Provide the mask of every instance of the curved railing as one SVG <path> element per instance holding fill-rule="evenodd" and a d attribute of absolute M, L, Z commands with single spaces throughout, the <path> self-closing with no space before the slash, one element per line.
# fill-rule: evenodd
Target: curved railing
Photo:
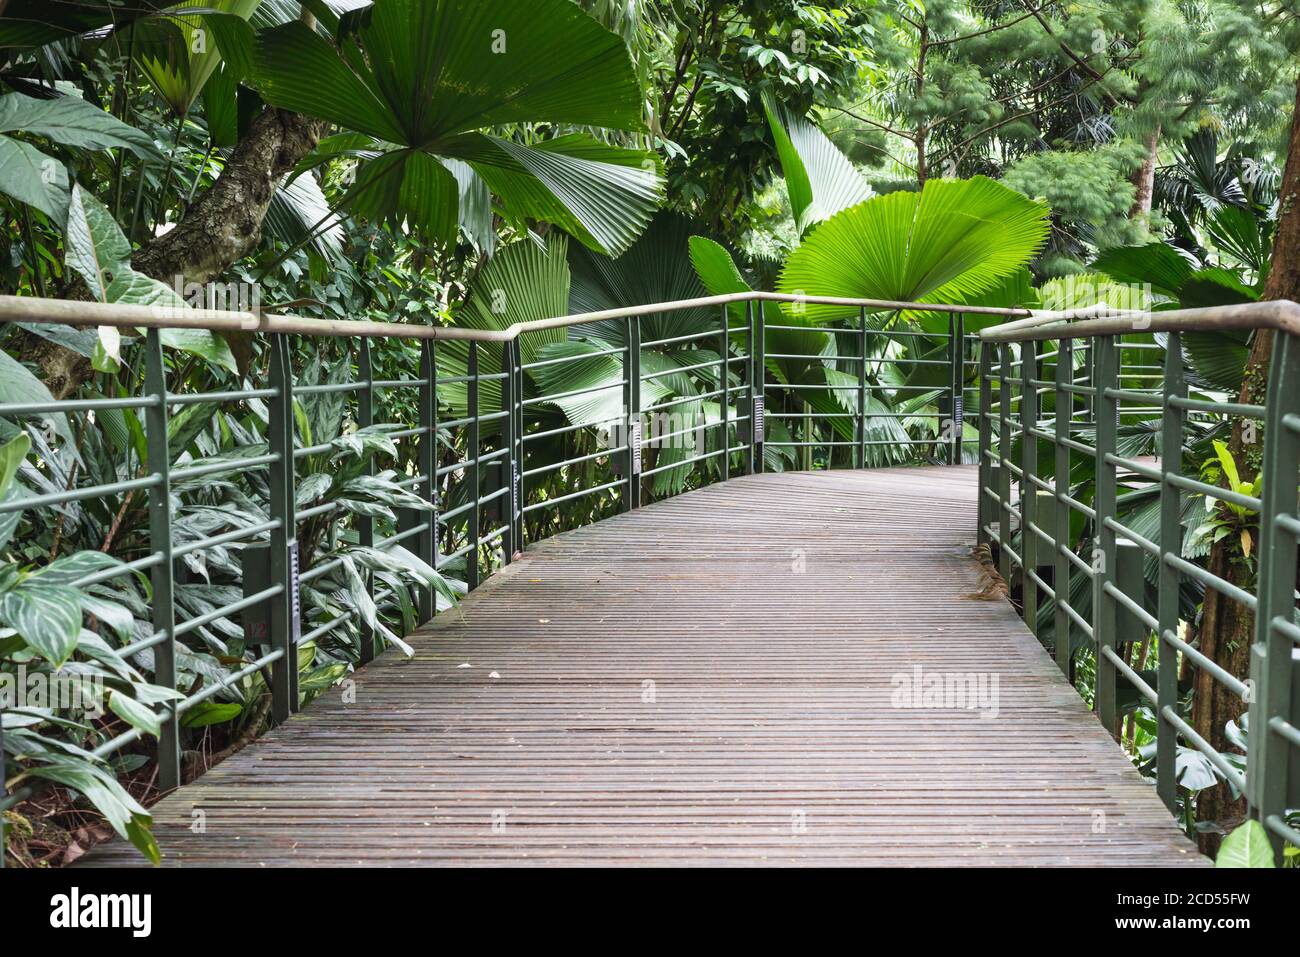
<path fill-rule="evenodd" d="M 1297 609 L 1297 549 L 1300 538 L 1300 306 L 1288 300 L 1209 308 L 1146 313 L 1100 311 L 1083 320 L 1035 316 L 981 331 L 980 540 L 997 546 L 1001 575 L 1018 585 L 1025 622 L 1054 648 L 1059 667 L 1072 674 L 1083 646 L 1093 657 L 1095 709 L 1106 727 L 1117 734 L 1124 715 L 1145 706 L 1155 721 L 1154 769 L 1158 793 L 1172 811 L 1178 806 L 1179 749 L 1186 746 L 1204 755 L 1276 841 L 1300 844 L 1293 817 L 1300 804 L 1300 621 Z M 1190 388 L 1184 372 L 1184 335 L 1260 328 L 1276 332 L 1265 405 L 1241 403 Z M 1238 604 L 1255 616 L 1250 678 L 1244 682 L 1202 651 L 1191 637 L 1185 585 Z M 1255 495 L 1186 473 L 1185 449 L 1194 430 L 1204 440 L 1212 427 L 1224 433 L 1233 420 L 1242 420 L 1255 442 L 1238 451 L 1242 473 L 1258 464 L 1263 487 Z M 1193 670 L 1240 697 L 1247 715 L 1245 757 L 1215 747 L 1209 739 L 1223 730 L 1193 726 L 1186 703 Z M 1226 578 L 1188 560 L 1189 505 L 1204 518 L 1228 506 L 1253 562 Z M 1144 374 L 1121 362 L 1125 354 L 1160 357 Z M 1125 452 L 1150 430 L 1155 455 Z"/>
<path fill-rule="evenodd" d="M 176 309 L 0 296 L 0 321 L 146 331 L 123 348 L 123 362 L 144 367 L 140 394 L 0 405 L 0 418 L 51 421 L 66 415 L 122 417 L 141 444 L 109 480 L 68 477 L 65 488 L 36 468 L 41 493 L 0 503 L 0 512 L 62 521 L 86 508 L 114 516 L 147 499 L 148 533 L 118 550 L 124 560 L 68 583 L 84 590 L 149 576 L 151 628 L 114 650 L 152 673 L 154 683 L 174 689 L 185 674 L 184 698 L 157 708 L 159 787 L 168 791 L 181 781 L 182 723 L 193 709 L 260 673 L 271 690 L 271 720 L 282 721 L 301 705 L 299 652 L 313 644 L 345 638 L 358 643 L 362 663 L 383 643 L 356 609 L 368 603 L 410 628 L 432 617 L 439 603 L 435 587 L 420 588 L 414 609 L 375 570 L 358 576 L 346 549 L 318 555 L 321 534 L 366 550 L 409 555 L 408 563 L 460 579 L 470 589 L 537 538 L 703 483 L 774 466 L 835 467 L 895 462 L 900 447 L 924 461 L 961 461 L 963 394 L 974 371 L 974 338 L 963 335 L 963 315 L 1025 317 L 1026 310 L 743 293 L 543 319 L 494 330 L 307 318 L 222 310 Z M 397 503 L 396 522 L 314 496 L 339 452 L 378 423 L 393 423 L 378 441 L 391 442 L 399 489 L 419 499 Z M 174 360 L 163 348 L 167 330 L 206 330 L 242 339 L 268 380 L 254 387 L 195 392 L 169 386 Z M 238 481 L 255 491 L 263 511 L 197 535 L 178 531 L 175 504 L 207 484 Z M 188 642 L 202 649 L 219 626 L 239 631 L 233 670 L 192 683 Z M 196 460 L 184 452 L 204 419 L 237 409 L 244 445 Z M 243 593 L 200 603 L 189 599 L 197 573 L 218 565 L 240 565 Z M 949 316 L 946 327 L 930 332 L 877 329 L 872 313 L 911 309 Z M 838 306 L 853 318 L 811 329 L 796 319 L 802 305 Z M 104 739 L 92 752 L 104 759 L 143 738 L 139 726 Z M 318 419 L 355 423 L 351 435 L 313 435 Z M 552 354 L 573 327 L 581 327 L 587 347 Z M 787 369 L 797 363 L 815 364 L 821 383 L 798 381 Z M 880 382 L 877 372 L 883 367 L 915 371 L 916 381 Z M 338 357 L 306 368 L 293 364 L 305 351 Z M 571 385 L 572 376 L 606 366 L 597 384 Z M 687 375 L 690 388 L 667 390 L 658 384 Z M 882 397 L 910 396 L 905 413 Z M 5 808 L 26 796 L 26 790 L 0 798 Z M 318 344 L 314 350 L 293 349 L 304 337 Z M 768 308 L 779 302 L 794 307 L 788 315 Z M 906 346 L 925 341 L 924 356 Z"/>
<path fill-rule="evenodd" d="M 243 649 L 237 668 L 159 709 L 159 780 L 164 791 L 180 783 L 181 720 L 192 709 L 258 672 L 267 677 L 274 721 L 285 720 L 303 701 L 297 658 L 309 644 L 356 633 L 362 663 L 383 643 L 354 607 L 367 602 L 412 627 L 434 616 L 439 599 L 431 582 L 410 609 L 379 574 L 366 574 L 359 589 L 346 553 L 321 556 L 311 543 L 320 530 L 376 552 L 400 550 L 471 587 L 539 538 L 692 486 L 774 467 L 858 467 L 907 461 L 980 463 L 980 536 L 997 547 L 1004 578 L 1023 570 L 1022 606 L 1039 633 L 1038 596 L 1085 573 L 1098 590 L 1100 617 L 1065 600 L 1055 606 L 1056 635 L 1078 633 L 1098 649 L 1098 710 L 1113 728 L 1120 675 L 1159 706 L 1159 790 L 1172 807 L 1172 761 L 1179 736 L 1209 753 L 1229 781 L 1250 786 L 1252 806 L 1276 836 L 1295 837 L 1284 818 L 1300 779 L 1294 768 L 1297 710 L 1287 697 L 1300 687 L 1280 663 L 1297 633 L 1280 586 L 1248 601 L 1270 612 L 1256 649 L 1270 692 L 1257 680 L 1250 767 L 1243 775 L 1182 718 L 1166 653 L 1154 686 L 1115 649 L 1125 641 L 1121 612 L 1157 632 L 1160 643 L 1239 691 L 1239 683 L 1180 636 L 1167 592 L 1182 575 L 1203 582 L 1204 570 L 1123 524 L 1117 503 L 1120 467 L 1160 487 L 1162 498 L 1224 491 L 1178 475 L 1179 462 L 1132 463 L 1117 454 L 1111 411 L 1141 394 L 1144 408 L 1238 415 L 1264 411 L 1185 398 L 1177 331 L 1189 322 L 1277 328 L 1288 344 L 1297 333 L 1296 306 L 1276 303 L 1135 317 L 1094 309 L 1065 313 L 762 293 L 741 293 L 538 320 L 490 330 L 0 297 L 0 320 L 147 330 L 123 356 L 144 366 L 142 394 L 0 405 L 0 418 L 126 414 L 138 417 L 144 451 L 116 481 L 84 482 L 0 505 L 0 512 L 125 507 L 123 499 L 141 494 L 149 503 L 148 533 L 119 564 L 71 583 L 83 588 L 146 573 L 152 582 L 152 629 L 116 651 L 125 659 L 149 663 L 156 683 L 176 688 L 188 642 L 218 622 L 238 617 Z M 395 509 L 396 522 L 308 496 L 344 435 L 310 436 L 310 411 L 326 405 L 363 432 L 384 421 L 400 488 L 419 499 Z M 254 338 L 269 376 L 264 386 L 199 393 L 170 391 L 162 330 L 200 329 Z M 263 515 L 201 536 L 177 537 L 171 505 L 196 483 L 227 480 L 235 472 L 265 495 Z M 232 407 L 256 426 L 239 462 L 192 460 L 170 445 L 187 417 Z M 199 608 L 185 598 L 194 559 L 232 551 L 242 565 L 243 595 Z M 1154 615 L 1125 589 L 1121 539 L 1161 557 L 1161 604 Z M 1100 465 L 1097 501 L 1091 506 L 1041 475 L 1038 443 L 1051 442 L 1059 475 L 1068 474 L 1074 454 L 1093 454 Z M 1295 571 L 1276 542 L 1300 529 L 1273 481 L 1265 553 L 1273 584 Z M 1140 389 L 1152 331 L 1171 332 L 1163 390 Z M 1086 363 L 1056 361 L 1050 383 L 1037 370 L 1053 358 L 1034 343 L 1091 336 Z M 1075 554 L 1071 514 L 1100 528 L 1101 574 Z M 880 312 L 948 316 L 935 328 L 878 328 Z M 294 368 L 294 341 L 306 336 L 335 363 Z M 808 305 L 838 307 L 845 319 L 811 329 L 798 315 Z M 1269 405 L 1285 406 L 1296 348 L 1289 345 Z M 1041 429 L 1039 396 L 1045 388 L 1060 396 L 1055 433 Z M 1273 447 L 1269 474 L 1282 474 L 1296 455 L 1290 438 Z M 133 729 L 100 743 L 95 754 L 108 756 L 142 737 Z M 975 336 L 966 334 L 964 320 L 973 314 L 1010 320 Z M 1268 432 L 1293 437 L 1298 419 L 1288 406 Z M 978 437 L 962 434 L 966 405 L 979 408 Z M 695 383 L 684 397 L 658 384 L 684 375 Z M 558 344 L 577 326 L 588 345 L 568 350 Z M 1051 495 L 1050 532 L 1043 528 L 1038 493 Z M 1068 670 L 1075 647 L 1059 641 L 1058 659 Z M 395 340 L 417 340 L 420 351 L 385 346 Z M 790 373 L 814 363 L 818 382 Z M 1085 444 L 1097 406 L 1096 445 Z M 350 591 L 348 603 L 319 599 Z M 590 385 L 596 363 L 609 373 Z M 1013 414 L 1026 395 L 1030 414 Z M 5 808 L 25 795 L 0 796 Z"/>

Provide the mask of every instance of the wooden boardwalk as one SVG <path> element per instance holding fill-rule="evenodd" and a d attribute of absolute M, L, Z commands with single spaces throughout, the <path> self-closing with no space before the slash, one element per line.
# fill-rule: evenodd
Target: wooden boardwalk
<path fill-rule="evenodd" d="M 1191 865 L 1205 862 L 1005 601 L 974 601 L 975 471 L 958 467 L 759 475 L 739 478 L 545 541 L 413 638 L 414 659 L 390 652 L 355 675 L 354 704 L 337 689 L 153 809 L 166 865 L 696 864 L 971 865 Z M 967 695 L 934 702 L 905 693 L 919 674 L 963 680 Z M 117 841 L 88 855 L 89 865 L 141 864 L 137 851 Z"/>

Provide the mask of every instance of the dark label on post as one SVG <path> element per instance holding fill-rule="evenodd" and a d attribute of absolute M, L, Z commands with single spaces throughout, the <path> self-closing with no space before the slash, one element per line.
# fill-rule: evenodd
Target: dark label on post
<path fill-rule="evenodd" d="M 289 541 L 288 549 L 290 580 L 290 593 L 289 600 L 291 621 L 290 626 L 292 645 L 296 646 L 300 640 L 301 634 L 300 587 L 300 568 L 297 540 Z"/>

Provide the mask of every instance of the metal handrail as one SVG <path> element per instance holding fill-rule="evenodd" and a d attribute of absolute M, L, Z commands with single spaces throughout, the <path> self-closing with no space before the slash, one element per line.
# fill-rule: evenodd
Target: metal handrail
<path fill-rule="evenodd" d="M 665 313 L 758 302 L 841 306 L 876 311 L 919 311 L 1012 317 L 1032 316 L 1031 310 L 1022 309 L 855 298 L 808 296 L 753 291 L 639 305 L 519 322 L 500 330 L 351 320 L 326 320 L 299 316 L 233 311 L 111 304 L 0 295 L 0 321 L 128 328 L 198 329 L 221 332 L 250 332 L 316 336 L 478 341 L 482 343 L 506 343 L 528 333 L 603 321 L 645 317 Z"/>
<path fill-rule="evenodd" d="M 1114 735 L 1124 714 L 1117 697 L 1124 681 L 1151 707 L 1157 726 L 1155 772 L 1157 793 L 1173 811 L 1178 803 L 1176 755 L 1180 740 L 1207 757 L 1224 780 L 1245 794 L 1252 817 L 1262 823 L 1279 851 L 1284 841 L 1300 845 L 1300 832 L 1285 820 L 1288 809 L 1300 808 L 1300 750 L 1284 732 L 1300 719 L 1300 654 L 1295 583 L 1300 530 L 1296 496 L 1300 481 L 1300 431 L 1286 427 L 1300 412 L 1300 304 L 1283 300 L 1148 313 L 1095 308 L 1090 315 L 1041 313 L 980 331 L 981 376 L 979 540 L 997 549 L 999 571 L 1012 587 L 1018 586 L 1024 620 L 1038 635 L 1040 594 L 1055 603 L 1051 645 L 1060 668 L 1070 675 L 1075 659 L 1073 630 L 1096 655 L 1094 710 Z M 1191 398 L 1184 376 L 1183 332 L 1260 329 L 1277 331 L 1265 406 Z M 1181 475 L 1188 415 L 1263 420 L 1263 490 L 1258 498 Z M 1182 502 L 1187 494 L 1233 504 L 1258 516 L 1258 577 L 1253 590 L 1222 578 L 1183 557 Z M 1186 579 L 1256 613 L 1249 683 L 1233 675 L 1178 635 L 1181 584 Z M 1250 732 L 1245 775 L 1180 715 L 1179 657 L 1243 698 L 1249 707 Z M 1123 387 L 1125 380 L 1152 377 L 1124 371 L 1119 360 L 1123 350 L 1161 348 L 1160 344 L 1124 342 L 1124 335 L 1165 333 L 1163 376 L 1145 392 Z M 1120 423 L 1147 418 L 1160 415 L 1160 458 L 1152 464 L 1118 454 Z M 1121 487 L 1142 484 L 1159 494 L 1159 534 L 1143 534 L 1121 521 Z M 1070 482 L 1073 452 L 1095 461 L 1093 507 L 1077 500 Z M 1149 640 L 1157 650 L 1157 672 L 1151 681 L 1132 666 L 1123 650 Z M 1083 560 L 1069 520 L 1080 513 L 1087 519 L 1092 561 Z M 1149 555 L 1158 568 L 1157 608 L 1148 608 L 1143 559 Z M 1072 354 L 1077 342 L 1088 346 L 1088 387 L 1079 387 Z M 1092 596 L 1091 614 L 1074 606 L 1069 582 L 1081 580 Z M 1059 343 L 1050 356 L 1038 353 L 1040 342 Z M 1040 400 L 1052 396 L 1055 408 L 1044 414 Z M 1049 360 L 1056 374 L 1051 381 L 1042 371 Z M 1090 432 L 1092 447 L 1073 437 Z M 1018 404 L 1018 416 L 1003 413 Z"/>
<path fill-rule="evenodd" d="M 160 788 L 168 790 L 180 784 L 180 719 L 189 709 L 259 670 L 272 690 L 272 721 L 281 722 L 299 707 L 296 647 L 359 619 L 354 613 L 314 622 L 293 619 L 298 587 L 341 570 L 343 558 L 327 559 L 296 575 L 291 555 L 302 522 L 343 513 L 336 502 L 296 507 L 296 464 L 330 451 L 329 442 L 306 446 L 296 441 L 294 402 L 309 396 L 335 396 L 351 405 L 357 426 L 374 425 L 379 390 L 416 391 L 419 425 L 389 431 L 393 440 L 410 439 L 413 474 L 399 482 L 434 506 L 422 516 L 403 516 L 397 532 L 378 538 L 373 518 L 354 514 L 349 519 L 360 545 L 383 549 L 401 541 L 439 572 L 463 560 L 467 587 L 477 587 L 483 561 L 489 573 L 527 547 L 529 536 L 557 531 L 558 505 L 592 501 L 585 518 L 639 506 L 643 492 L 670 474 L 725 478 L 764 470 L 764 446 L 788 446 L 825 454 L 824 465 L 866 465 L 874 442 L 867 439 L 868 396 L 877 392 L 941 391 L 941 414 L 957 421 L 956 439 L 910 439 L 922 454 L 957 462 L 961 455 L 961 399 L 968 361 L 962 314 L 1026 317 L 1027 310 L 750 292 L 544 318 L 489 330 L 0 296 L 0 321 L 145 330 L 140 342 L 146 372 L 142 396 L 0 404 L 0 414 L 17 416 L 127 409 L 145 417 L 146 458 L 137 477 L 25 499 L 11 506 L 25 510 L 134 492 L 148 494 L 150 522 L 146 555 L 94 576 L 95 583 L 146 571 L 153 579 L 151 635 L 119 649 L 126 658 L 151 650 L 156 684 L 176 687 L 177 639 L 221 617 L 257 613 L 266 618 L 267 634 L 249 642 L 252 661 L 157 713 L 162 729 L 158 746 Z M 615 355 L 622 368 L 623 410 L 638 410 L 638 421 L 681 404 L 710 402 L 721 414 L 701 422 L 706 444 L 682 456 L 641 464 L 642 453 L 665 442 L 665 435 L 634 432 L 594 453 L 584 450 L 541 468 L 524 468 L 525 456 L 539 441 L 621 421 L 555 427 L 538 417 L 538 406 L 603 391 L 525 389 L 525 373 Z M 763 302 L 841 306 L 858 320 L 834 331 L 852 382 L 827 387 L 849 406 L 826 435 L 820 417 L 804 416 L 804 434 L 765 435 L 765 400 L 774 392 L 803 405 L 798 387 L 769 381 Z M 270 380 L 255 387 L 180 394 L 168 391 L 161 333 L 165 328 L 267 334 Z M 908 343 L 922 332 L 870 329 L 867 316 L 873 310 L 918 310 L 950 314 L 948 332 L 931 336 L 949 341 L 950 379 L 945 389 L 868 383 L 867 348 L 882 336 Z M 264 399 L 269 414 L 265 447 L 228 462 L 171 465 L 167 439 L 171 410 L 200 403 L 244 402 Z M 171 489 L 207 476 L 264 468 L 269 495 L 267 520 L 191 541 L 172 540 Z M 175 562 L 207 548 L 269 544 L 270 569 L 245 573 L 245 597 L 187 619 L 172 593 Z M 289 365 L 290 335 L 356 338 L 356 375 L 348 382 L 297 382 Z M 525 363 L 520 337 L 532 332 L 606 321 L 624 324 L 624 346 Z M 668 345 L 685 351 L 686 359 L 672 374 L 700 373 L 704 392 L 676 402 L 642 402 L 642 392 L 664 376 L 641 371 L 641 350 Z M 420 370 L 414 378 L 382 379 L 374 374 L 370 343 L 388 339 L 420 341 Z M 642 321 L 666 313 L 717 309 L 713 331 L 642 341 Z M 459 340 L 465 347 L 466 373 L 438 377 L 438 343 Z M 462 388 L 468 415 L 439 422 L 439 388 Z M 133 728 L 98 745 L 101 758 L 143 738 L 144 732 Z M 500 383 L 500 410 L 481 407 L 483 383 Z M 422 621 L 435 612 L 432 589 L 421 589 L 417 608 Z M 500 372 L 479 368 L 485 349 L 500 350 Z M 376 640 L 361 623 L 361 662 L 372 657 Z M 548 481 L 545 495 L 533 494 L 529 485 L 554 472 L 572 481 Z M 441 445 L 458 446 L 453 464 L 440 465 Z M 368 582 L 366 589 L 378 605 L 393 596 Z M 0 809 L 25 798 L 0 791 Z M 744 324 L 733 321 L 737 306 L 744 306 Z M 793 356 L 821 363 L 826 355 Z M 841 437 L 851 419 L 852 441 Z M 667 438 L 693 432 L 676 428 Z"/>

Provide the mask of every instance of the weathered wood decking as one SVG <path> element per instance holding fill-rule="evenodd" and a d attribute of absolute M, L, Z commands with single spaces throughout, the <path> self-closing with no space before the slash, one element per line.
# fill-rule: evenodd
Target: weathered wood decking
<path fill-rule="evenodd" d="M 974 535 L 975 473 L 965 467 L 760 475 L 733 480 L 542 542 L 413 639 L 414 660 L 390 652 L 355 675 L 355 703 L 345 704 L 339 689 L 153 808 L 165 864 L 841 864 L 1188 865 L 1204 861 L 1005 601 L 971 601 L 978 567 L 968 554 Z M 980 710 L 898 707 L 899 676 L 914 677 L 921 674 L 970 675 L 998 694 Z M 138 853 L 119 842 L 94 852 L 86 863 L 139 864 Z M 195 808 L 203 811 L 204 832 L 194 833 Z"/>

